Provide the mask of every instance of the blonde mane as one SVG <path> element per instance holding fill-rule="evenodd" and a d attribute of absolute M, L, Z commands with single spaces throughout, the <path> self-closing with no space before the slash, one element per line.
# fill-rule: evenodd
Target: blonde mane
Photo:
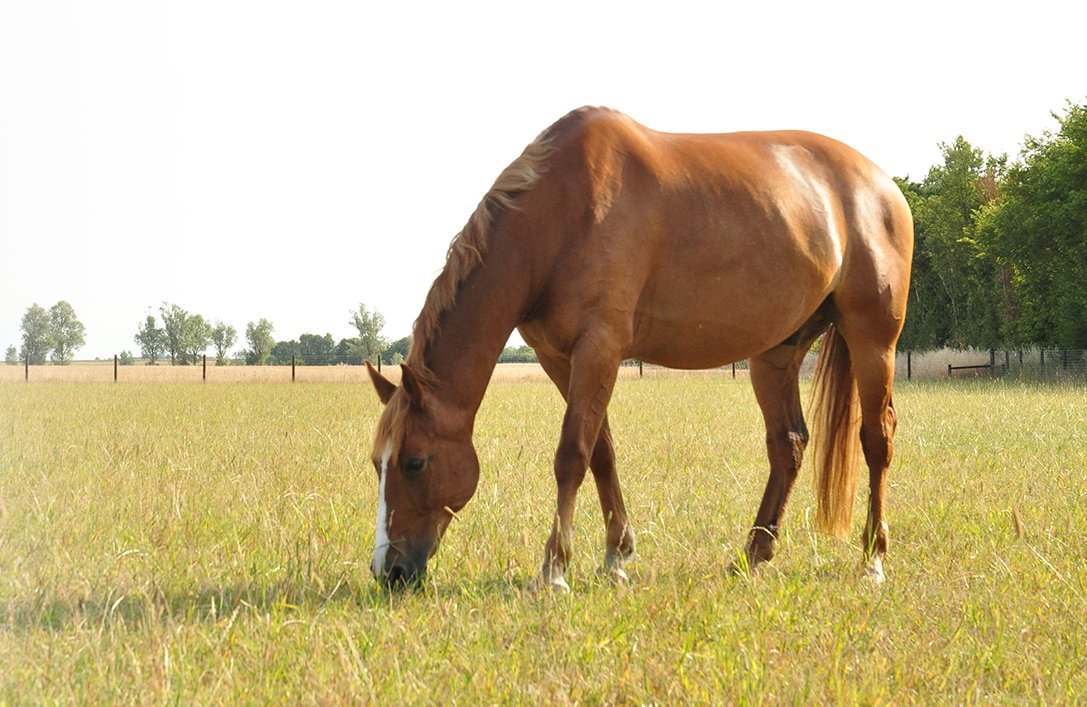
<path fill-rule="evenodd" d="M 488 238 L 497 219 L 507 211 L 516 208 L 516 197 L 532 188 L 546 171 L 549 158 L 553 151 L 545 131 L 524 149 L 522 154 L 505 169 L 482 199 L 464 227 L 453 239 L 448 249 L 445 267 L 432 284 L 421 312 L 414 323 L 411 346 L 406 362 L 418 376 L 425 380 L 430 379 L 430 372 L 425 362 L 425 353 L 439 330 L 441 316 L 453 307 L 460 286 L 481 262 L 488 248 Z"/>

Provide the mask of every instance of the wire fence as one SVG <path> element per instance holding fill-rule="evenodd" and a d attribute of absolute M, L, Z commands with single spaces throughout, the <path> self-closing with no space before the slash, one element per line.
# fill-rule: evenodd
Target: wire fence
<path fill-rule="evenodd" d="M 35 365 L 20 361 L 0 366 L 0 383 L 25 382 L 188 382 L 211 383 L 284 382 L 369 382 L 365 366 L 359 363 L 345 364 L 333 358 L 312 357 L 308 360 L 298 357 L 284 363 L 271 365 L 249 365 L 236 361 L 217 362 L 203 355 L 195 363 L 171 365 L 169 361 L 149 365 L 147 361 L 117 357 L 111 359 L 81 360 L 63 364 L 50 363 Z M 959 351 L 946 349 L 927 352 L 898 352 L 895 364 L 895 378 L 899 380 L 961 379 L 965 378 L 1087 381 L 1087 350 L 975 350 Z M 623 361 L 619 374 L 621 378 L 668 376 L 722 376 L 734 379 L 748 378 L 748 361 L 704 371 L 680 371 L 634 360 Z M 537 363 L 499 363 L 492 378 L 500 380 L 547 380 L 546 375 Z M 801 368 L 801 378 L 810 378 L 814 371 L 816 354 L 808 354 Z M 399 379 L 399 366 L 386 364 L 380 367 L 384 375 L 395 381 Z"/>

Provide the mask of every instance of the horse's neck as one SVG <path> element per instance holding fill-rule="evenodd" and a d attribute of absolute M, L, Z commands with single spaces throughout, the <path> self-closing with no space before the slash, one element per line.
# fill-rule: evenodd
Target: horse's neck
<path fill-rule="evenodd" d="M 439 329 L 427 348 L 425 358 L 434 378 L 437 394 L 448 404 L 467 415 L 469 426 L 474 418 L 503 347 L 525 313 L 530 285 L 521 270 L 519 256 L 497 245 L 484 256 L 485 263 L 477 268 L 460 286 L 454 305 L 441 316 Z"/>

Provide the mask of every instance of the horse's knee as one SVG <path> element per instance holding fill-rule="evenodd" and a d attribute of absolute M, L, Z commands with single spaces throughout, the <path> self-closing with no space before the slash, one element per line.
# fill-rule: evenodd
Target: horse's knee
<path fill-rule="evenodd" d="M 559 446 L 555 459 L 554 471 L 557 482 L 561 484 L 572 481 L 580 483 L 588 469 L 590 457 L 589 450 L 582 445 L 575 443 L 564 443 Z"/>

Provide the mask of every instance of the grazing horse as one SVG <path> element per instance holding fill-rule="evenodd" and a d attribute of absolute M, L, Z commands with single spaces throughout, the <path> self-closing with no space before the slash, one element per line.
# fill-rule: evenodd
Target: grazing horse
<path fill-rule="evenodd" d="M 892 180 L 858 152 L 825 136 L 793 131 L 706 135 L 658 133 L 613 110 L 582 107 L 547 128 L 498 178 L 449 248 L 446 265 L 434 282 L 417 319 L 399 387 L 369 368 L 383 408 L 372 447 L 379 496 L 373 574 L 386 585 L 398 586 L 421 579 L 452 517 L 473 497 L 480 469 L 472 440 L 474 421 L 499 354 L 514 328 L 530 346 L 567 403 L 554 464 L 558 503 L 535 586 L 566 590 L 576 492 L 591 468 L 606 530 L 604 570 L 619 582 L 636 545 L 616 472 L 615 455 L 606 412 L 621 361 L 628 357 L 680 369 L 706 369 L 749 358 L 751 382 L 765 421 L 770 475 L 740 562 L 754 567 L 773 558 L 782 517 L 809 438 L 800 403 L 797 371 L 817 336 L 824 335 L 814 386 L 814 447 L 818 526 L 841 536 L 849 531 L 861 447 L 869 472 L 870 493 L 863 551 L 865 573 L 879 582 L 888 539 L 883 509 L 896 420 L 892 399 L 894 353 L 905 315 L 914 230 L 908 205 Z"/>

